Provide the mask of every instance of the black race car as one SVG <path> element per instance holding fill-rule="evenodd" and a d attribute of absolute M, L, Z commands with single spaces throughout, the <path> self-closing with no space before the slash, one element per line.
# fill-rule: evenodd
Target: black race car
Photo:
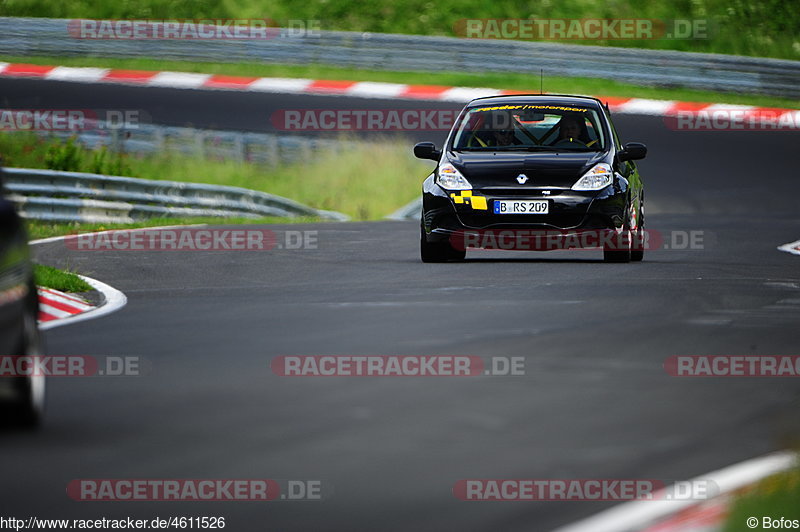
<path fill-rule="evenodd" d="M 419 143 L 413 148 L 417 158 L 436 160 L 438 166 L 423 184 L 423 206 L 421 224 L 421 257 L 423 262 L 440 262 L 464 259 L 468 248 L 543 250 L 581 248 L 603 248 L 605 261 L 613 262 L 642 261 L 645 244 L 643 186 L 634 161 L 646 157 L 646 146 L 636 143 L 620 144 L 607 107 L 595 98 L 551 95 L 517 95 L 475 99 L 467 104 L 456 121 L 441 152 L 430 142 Z"/>
<path fill-rule="evenodd" d="M 38 310 L 38 297 L 30 263 L 27 236 L 22 222 L 11 203 L 2 197 L 2 174 L 0 174 L 0 425 L 33 427 L 39 423 L 44 406 L 45 380 L 41 375 L 20 375 L 20 369 L 25 374 L 31 366 L 30 362 L 19 364 L 19 357 L 41 357 L 41 343 L 37 324 Z"/>

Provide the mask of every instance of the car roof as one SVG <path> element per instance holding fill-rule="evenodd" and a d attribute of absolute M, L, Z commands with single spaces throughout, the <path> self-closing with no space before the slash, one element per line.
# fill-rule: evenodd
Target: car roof
<path fill-rule="evenodd" d="M 468 103 L 466 107 L 474 107 L 490 105 L 519 104 L 518 103 L 528 104 L 551 105 L 578 105 L 596 108 L 602 105 L 601 101 L 596 98 L 585 96 L 562 95 L 546 94 L 517 94 L 513 95 L 492 96 L 479 98 L 473 100 Z"/>

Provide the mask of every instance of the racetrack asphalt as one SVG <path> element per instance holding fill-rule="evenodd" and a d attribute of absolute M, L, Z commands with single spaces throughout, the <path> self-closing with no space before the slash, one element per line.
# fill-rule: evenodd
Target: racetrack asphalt
<path fill-rule="evenodd" d="M 417 222 L 336 223 L 268 226 L 279 234 L 286 230 L 318 230 L 318 248 L 301 250 L 180 252 L 74 251 L 59 243 L 43 244 L 34 251 L 41 262 L 71 267 L 124 291 L 129 305 L 108 317 L 47 332 L 49 354 L 143 357 L 151 368 L 145 377 L 50 378 L 48 417 L 40 433 L 5 433 L 0 438 L 3 468 L 0 503 L 5 515 L 73 518 L 225 515 L 230 530 L 549 530 L 610 506 L 611 502 L 463 502 L 450 491 L 458 479 L 485 478 L 589 479 L 594 478 L 681 480 L 792 444 L 800 434 L 800 388 L 792 378 L 675 378 L 661 366 L 672 355 L 797 355 L 800 336 L 800 262 L 775 247 L 800 238 L 795 187 L 797 133 L 673 132 L 655 117 L 619 116 L 614 120 L 622 140 L 646 142 L 651 153 L 640 165 L 647 189 L 647 227 L 664 233 L 702 231 L 704 248 L 650 250 L 642 263 L 604 264 L 599 251 L 532 253 L 472 251 L 464 264 L 419 263 Z M 0 79 L 5 106 L 149 108 L 155 122 L 246 130 L 257 112 L 299 107 L 408 108 L 421 103 L 324 97 L 127 88 Z M 328 500 L 316 502 L 75 502 L 64 493 L 69 480 L 83 478 L 228 478 L 320 479 L 334 491 Z M 524 356 L 526 375 L 459 378 L 287 378 L 274 375 L 268 365 L 275 355 L 435 355 Z"/>

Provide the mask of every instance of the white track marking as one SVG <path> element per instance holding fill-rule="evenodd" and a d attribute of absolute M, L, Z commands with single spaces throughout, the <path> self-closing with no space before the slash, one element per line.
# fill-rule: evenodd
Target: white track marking
<path fill-rule="evenodd" d="M 300 78 L 261 78 L 247 85 L 247 90 L 252 91 L 272 92 L 281 93 L 303 93 L 315 80 Z"/>
<path fill-rule="evenodd" d="M 358 82 L 348 89 L 346 94 L 350 96 L 373 98 L 385 98 L 394 99 L 399 97 L 408 89 L 408 85 L 392 83 L 366 82 Z"/>
<path fill-rule="evenodd" d="M 445 91 L 440 95 L 439 99 L 445 101 L 463 102 L 465 103 L 477 98 L 491 96 L 498 96 L 502 94 L 502 91 L 496 89 L 484 88 L 454 87 Z"/>
<path fill-rule="evenodd" d="M 44 77 L 49 80 L 69 81 L 88 82 L 97 82 L 102 80 L 108 73 L 110 69 L 102 68 L 66 67 L 58 66 L 47 73 Z"/>
<path fill-rule="evenodd" d="M 616 107 L 616 113 L 623 113 L 665 116 L 671 108 L 673 108 L 677 102 L 668 100 L 658 100 L 634 98 Z"/>
<path fill-rule="evenodd" d="M 800 240 L 780 246 L 776 249 L 797 255 L 800 255 Z"/>
<path fill-rule="evenodd" d="M 148 86 L 158 87 L 181 88 L 201 88 L 212 75 L 206 74 L 171 72 L 159 72 L 147 82 Z"/>

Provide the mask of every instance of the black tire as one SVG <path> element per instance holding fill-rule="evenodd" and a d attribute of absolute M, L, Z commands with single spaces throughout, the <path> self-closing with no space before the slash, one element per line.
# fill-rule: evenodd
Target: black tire
<path fill-rule="evenodd" d="M 423 263 L 438 263 L 450 261 L 461 261 L 465 259 L 466 254 L 466 250 L 459 250 L 452 247 L 448 241 L 428 243 L 424 229 L 421 225 L 420 238 L 420 257 Z"/>
<path fill-rule="evenodd" d="M 45 399 L 45 376 L 32 376 L 30 377 L 18 378 L 16 383 L 17 395 L 11 414 L 11 424 L 21 428 L 34 429 L 40 426 L 44 415 Z M 41 339 L 36 319 L 35 311 L 29 311 L 24 318 L 22 345 L 19 350 L 20 355 L 29 356 L 43 356 Z"/>
<path fill-rule="evenodd" d="M 604 255 L 604 262 L 611 263 L 627 263 L 631 261 L 632 254 L 631 251 L 631 244 L 630 231 L 627 229 L 624 230 L 628 232 L 627 245 L 627 249 L 618 249 L 621 239 L 617 237 L 617 245 L 610 247 L 606 246 L 603 251 Z"/>
<path fill-rule="evenodd" d="M 645 239 L 644 226 L 645 222 L 644 213 L 644 202 L 640 206 L 639 222 L 636 234 L 633 241 L 631 252 L 631 261 L 639 262 L 643 260 L 644 256 Z"/>

